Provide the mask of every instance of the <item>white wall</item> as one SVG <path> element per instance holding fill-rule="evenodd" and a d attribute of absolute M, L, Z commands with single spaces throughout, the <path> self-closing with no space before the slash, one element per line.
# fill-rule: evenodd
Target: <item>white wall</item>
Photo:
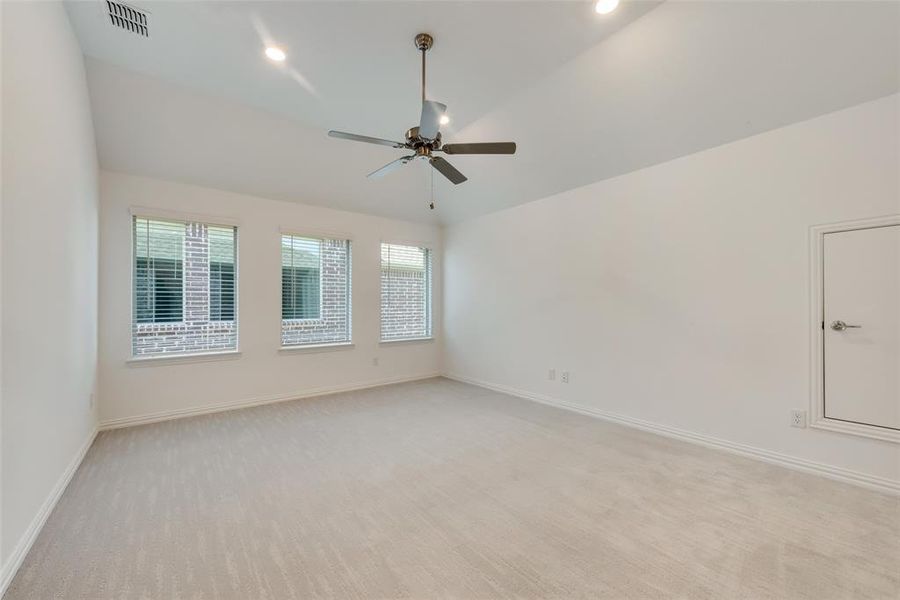
<path fill-rule="evenodd" d="M 2 8 L 2 353 L 2 536 L 0 543 L 4 576 L 8 575 L 49 499 L 95 428 L 95 413 L 90 404 L 95 384 L 97 336 L 97 237 L 98 203 L 97 162 L 82 55 L 61 3 L 3 3 Z"/>
<path fill-rule="evenodd" d="M 583 406 L 900 482 L 900 448 L 889 443 L 818 430 L 789 428 L 789 410 L 809 408 L 809 303 L 808 228 L 812 225 L 900 212 L 898 173 L 898 99 L 895 95 L 459 224 L 445 231 L 445 355 L 447 373 Z M 549 368 L 572 372 L 571 384 L 547 381 Z"/>
<path fill-rule="evenodd" d="M 101 214 L 100 351 L 99 370 L 101 423 L 249 401 L 301 395 L 324 390 L 435 375 L 441 371 L 441 230 L 436 227 L 299 204 L 265 199 L 165 181 L 101 171 Z M 239 221 L 239 358 L 204 362 L 129 363 L 131 307 L 131 206 L 223 218 Z M 280 300 L 281 296 L 280 235 L 281 228 L 344 235 L 352 239 L 352 282 L 353 348 L 315 352 L 304 351 L 280 352 Z M 436 341 L 379 344 L 380 278 L 380 241 L 413 242 L 434 247 L 434 320 Z"/>

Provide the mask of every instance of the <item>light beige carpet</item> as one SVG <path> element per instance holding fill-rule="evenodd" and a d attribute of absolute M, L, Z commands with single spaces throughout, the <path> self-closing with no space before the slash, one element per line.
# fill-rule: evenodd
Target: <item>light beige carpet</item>
<path fill-rule="evenodd" d="M 900 499 L 683 443 L 443 379 L 436 379 L 101 433 L 8 590 L 7 600 L 54 598 L 221 598 L 225 599 L 354 598 L 873 598 L 896 599 L 900 594 Z"/>

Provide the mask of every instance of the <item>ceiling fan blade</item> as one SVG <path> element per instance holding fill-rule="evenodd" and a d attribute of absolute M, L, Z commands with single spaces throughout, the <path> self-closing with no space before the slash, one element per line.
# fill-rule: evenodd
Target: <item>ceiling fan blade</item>
<path fill-rule="evenodd" d="M 446 113 L 447 105 L 435 101 L 423 100 L 422 110 L 419 128 L 419 136 L 431 140 L 435 139 L 439 131 L 440 123 L 440 118 Z"/>
<path fill-rule="evenodd" d="M 516 143 L 512 142 L 496 142 L 492 143 L 472 143 L 450 144 L 444 145 L 441 149 L 448 154 L 514 154 L 516 151 Z"/>
<path fill-rule="evenodd" d="M 403 148 L 407 146 L 403 143 L 379 138 L 332 130 L 328 132 L 328 136 L 335 138 L 381 145 L 397 148 Z"/>
<path fill-rule="evenodd" d="M 405 156 L 393 161 L 366 176 L 372 178 L 379 178 L 393 171 L 406 164 L 416 157 L 414 154 L 409 156 Z"/>
<path fill-rule="evenodd" d="M 437 170 L 447 178 L 454 184 L 459 184 L 467 180 L 467 178 L 447 161 L 441 157 L 432 157 L 429 162 Z"/>

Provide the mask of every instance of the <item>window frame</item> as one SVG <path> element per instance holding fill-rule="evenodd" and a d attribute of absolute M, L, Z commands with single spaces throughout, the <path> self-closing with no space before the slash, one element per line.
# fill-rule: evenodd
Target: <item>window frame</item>
<path fill-rule="evenodd" d="M 280 226 L 278 238 L 279 250 L 279 278 L 283 287 L 283 278 L 281 264 L 281 245 L 283 236 L 290 236 L 324 241 L 329 240 L 339 240 L 346 243 L 347 255 L 347 279 L 346 283 L 347 323 L 347 340 L 332 342 L 314 342 L 303 344 L 283 345 L 284 323 L 301 324 L 307 324 L 325 320 L 321 317 L 324 304 L 324 288 L 322 284 L 323 268 L 323 255 L 319 256 L 319 275 L 320 279 L 319 292 L 319 317 L 312 319 L 283 319 L 282 307 L 279 300 L 278 338 L 278 347 L 281 354 L 287 355 L 321 350 L 327 351 L 354 347 L 353 294 L 353 255 L 355 244 L 354 237 L 348 233 L 331 230 L 322 230 L 305 227 L 298 227 Z"/>
<path fill-rule="evenodd" d="M 130 365 L 153 364 L 161 365 L 185 362 L 203 362 L 211 360 L 226 360 L 241 357 L 240 306 L 240 258 L 241 248 L 240 237 L 241 221 L 235 218 L 133 205 L 128 208 L 127 223 L 129 234 L 129 286 L 128 290 L 129 300 L 128 322 L 125 328 L 128 337 L 129 357 L 125 362 Z M 134 355 L 134 332 L 136 308 L 135 303 L 135 271 L 136 251 L 134 222 L 134 218 L 189 223 L 201 223 L 208 226 L 233 227 L 235 231 L 234 248 L 235 259 L 234 270 L 235 289 L 234 296 L 234 325 L 235 345 L 233 349 L 200 351 L 196 352 L 141 355 Z M 139 325 L 173 327 L 184 324 L 184 308 L 181 321 L 166 323 L 145 323 Z M 182 278 L 182 303 L 184 299 L 186 281 Z M 230 323 L 231 321 L 210 321 L 208 323 Z"/>
<path fill-rule="evenodd" d="M 389 239 L 380 239 L 377 247 L 378 251 L 379 311 L 379 327 L 378 344 L 399 344 L 421 342 L 429 342 L 435 340 L 434 319 L 434 280 L 435 244 L 431 242 Z M 427 250 L 426 281 L 426 291 L 425 314 L 427 335 L 421 336 L 387 339 L 383 338 L 382 320 L 383 312 L 383 295 L 384 291 L 382 271 L 383 267 L 382 250 L 383 245 L 389 245 L 413 247 Z"/>

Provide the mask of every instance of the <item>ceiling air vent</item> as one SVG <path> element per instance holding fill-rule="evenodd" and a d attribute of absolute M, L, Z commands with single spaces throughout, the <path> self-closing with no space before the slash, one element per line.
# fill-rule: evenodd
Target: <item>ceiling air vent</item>
<path fill-rule="evenodd" d="M 145 37 L 149 37 L 148 26 L 148 16 L 146 12 L 135 9 L 123 3 L 106 0 L 106 4 L 108 8 L 108 14 L 111 24 L 115 26 Z"/>

